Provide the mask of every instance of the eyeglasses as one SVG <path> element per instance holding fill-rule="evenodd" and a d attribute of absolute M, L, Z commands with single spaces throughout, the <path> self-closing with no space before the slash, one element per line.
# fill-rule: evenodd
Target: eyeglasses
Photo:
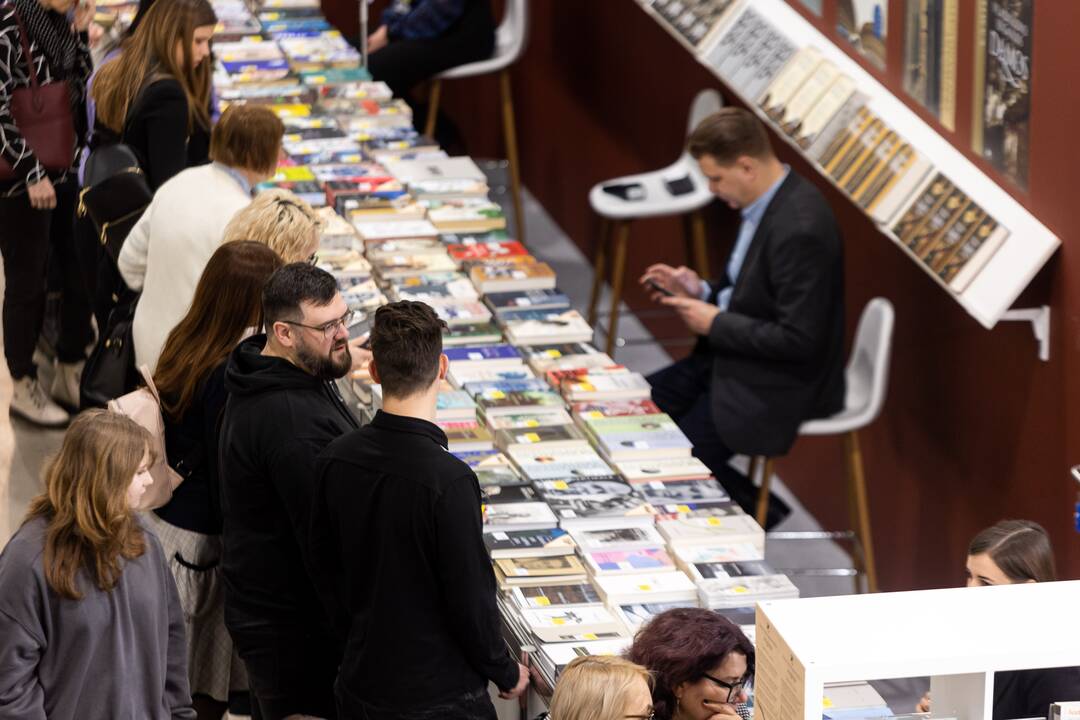
<path fill-rule="evenodd" d="M 731 704 L 738 702 L 738 697 L 744 688 L 748 685 L 748 681 L 744 679 L 734 683 L 730 683 L 707 674 L 703 673 L 703 677 L 728 690 L 728 696 L 725 702 Z"/>
<path fill-rule="evenodd" d="M 644 715 L 625 715 L 624 718 L 631 720 L 655 720 L 655 711 L 650 710 L 648 714 Z"/>
<path fill-rule="evenodd" d="M 356 312 L 349 310 L 344 315 L 337 319 L 321 325 L 315 326 L 293 321 L 283 320 L 280 322 L 323 332 L 324 340 L 333 338 L 339 327 L 347 329 L 350 325 Z"/>

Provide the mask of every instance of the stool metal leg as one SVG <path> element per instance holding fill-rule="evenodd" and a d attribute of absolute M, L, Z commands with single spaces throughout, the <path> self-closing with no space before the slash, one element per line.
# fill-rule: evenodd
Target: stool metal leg
<path fill-rule="evenodd" d="M 861 545 L 864 558 L 868 592 L 874 593 L 879 591 L 874 556 L 867 492 L 860 446 L 857 433 L 853 431 L 844 436 L 848 458 L 850 464 L 858 519 L 858 523 L 855 529 Z"/>
<path fill-rule="evenodd" d="M 601 291 L 605 277 L 607 247 L 612 226 L 612 222 L 608 219 L 602 217 L 600 233 L 597 246 L 593 277 L 593 282 L 588 309 L 588 322 L 590 326 L 595 326 L 597 315 L 597 308 Z"/>
<path fill-rule="evenodd" d="M 428 138 L 433 137 L 441 96 L 441 80 L 435 79 L 431 81 L 428 108 L 428 113 L 425 125 L 424 133 Z"/>
<path fill-rule="evenodd" d="M 762 478 L 757 501 L 757 505 L 756 518 L 759 525 L 764 528 L 766 523 L 770 497 L 771 483 L 774 467 L 774 460 L 770 458 L 761 458 L 763 461 L 763 469 Z"/>
<path fill-rule="evenodd" d="M 615 345 L 619 315 L 619 307 L 621 300 L 625 270 L 627 246 L 630 226 L 628 221 L 622 221 L 615 224 L 614 233 L 614 253 L 612 266 L 611 283 L 612 288 L 611 307 L 606 345 L 606 351 L 609 356 L 613 356 Z"/>
<path fill-rule="evenodd" d="M 504 69 L 500 74 L 500 86 L 502 98 L 502 115 L 507 156 L 509 168 L 513 203 L 515 211 L 516 239 L 521 242 L 525 243 L 525 226 L 522 203 L 522 192 L 520 174 L 520 170 L 511 84 L 510 69 Z"/>
<path fill-rule="evenodd" d="M 708 258 L 704 215 L 700 209 L 691 214 L 690 220 L 693 240 L 693 266 L 697 273 L 703 278 L 709 277 L 710 271 L 708 263 Z"/>

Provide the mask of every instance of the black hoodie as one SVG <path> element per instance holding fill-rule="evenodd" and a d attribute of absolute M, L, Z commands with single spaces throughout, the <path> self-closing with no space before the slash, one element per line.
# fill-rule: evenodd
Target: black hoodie
<path fill-rule="evenodd" d="M 224 384 L 229 394 L 221 426 L 220 459 L 224 551 L 222 563 L 226 585 L 225 618 L 231 633 L 324 633 L 328 625 L 306 569 L 307 525 L 315 478 L 315 457 L 330 441 L 359 426 L 331 382 L 323 381 L 283 359 L 261 355 L 267 338 L 260 334 L 242 342 L 229 358 Z"/>

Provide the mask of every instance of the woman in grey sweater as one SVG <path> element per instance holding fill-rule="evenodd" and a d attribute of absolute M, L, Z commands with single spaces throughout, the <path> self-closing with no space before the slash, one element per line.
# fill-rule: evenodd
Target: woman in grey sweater
<path fill-rule="evenodd" d="M 25 521 L 0 555 L 0 720 L 195 720 L 187 680 L 184 623 L 173 580 L 157 538 L 143 527 L 134 509 L 150 481 L 150 435 L 125 415 L 94 409 L 78 416 L 67 431 L 59 454 L 48 464 L 45 474 L 46 491 L 32 502 Z"/>

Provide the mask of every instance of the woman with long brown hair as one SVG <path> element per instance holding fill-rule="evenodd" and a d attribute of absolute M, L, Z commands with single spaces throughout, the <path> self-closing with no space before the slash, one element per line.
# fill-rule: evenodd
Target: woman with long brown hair
<path fill-rule="evenodd" d="M 250 241 L 224 243 L 211 257 L 199 281 L 189 311 L 169 335 L 153 376 L 162 400 L 167 455 L 171 466 L 184 477 L 169 503 L 148 515 L 148 523 L 164 545 L 187 621 L 189 681 L 199 717 L 222 717 L 231 692 L 247 690 L 246 679 L 224 624 L 223 588 L 220 573 L 222 519 L 220 507 L 217 462 L 218 425 L 227 396 L 224 386 L 225 361 L 241 339 L 261 325 L 261 295 L 267 279 L 283 262 L 266 244 Z"/>
<path fill-rule="evenodd" d="M 153 4 L 132 36 L 125 41 L 119 55 L 102 66 L 93 80 L 91 95 L 96 104 L 95 143 L 120 139 L 134 149 L 151 186 L 155 189 L 186 167 L 206 162 L 209 150 L 211 77 L 210 42 L 218 19 L 208 0 L 171 0 Z"/>
<path fill-rule="evenodd" d="M 140 522 L 134 510 L 151 479 L 148 471 L 151 461 L 149 433 L 126 416 L 104 410 L 90 410 L 78 416 L 69 427 L 58 454 L 45 469 L 45 492 L 32 501 L 24 523 L 0 555 L 0 718 L 48 718 L 52 720 L 110 720 L 114 718 L 194 719 L 184 658 L 184 623 L 173 578 L 168 570 L 161 544 Z"/>

